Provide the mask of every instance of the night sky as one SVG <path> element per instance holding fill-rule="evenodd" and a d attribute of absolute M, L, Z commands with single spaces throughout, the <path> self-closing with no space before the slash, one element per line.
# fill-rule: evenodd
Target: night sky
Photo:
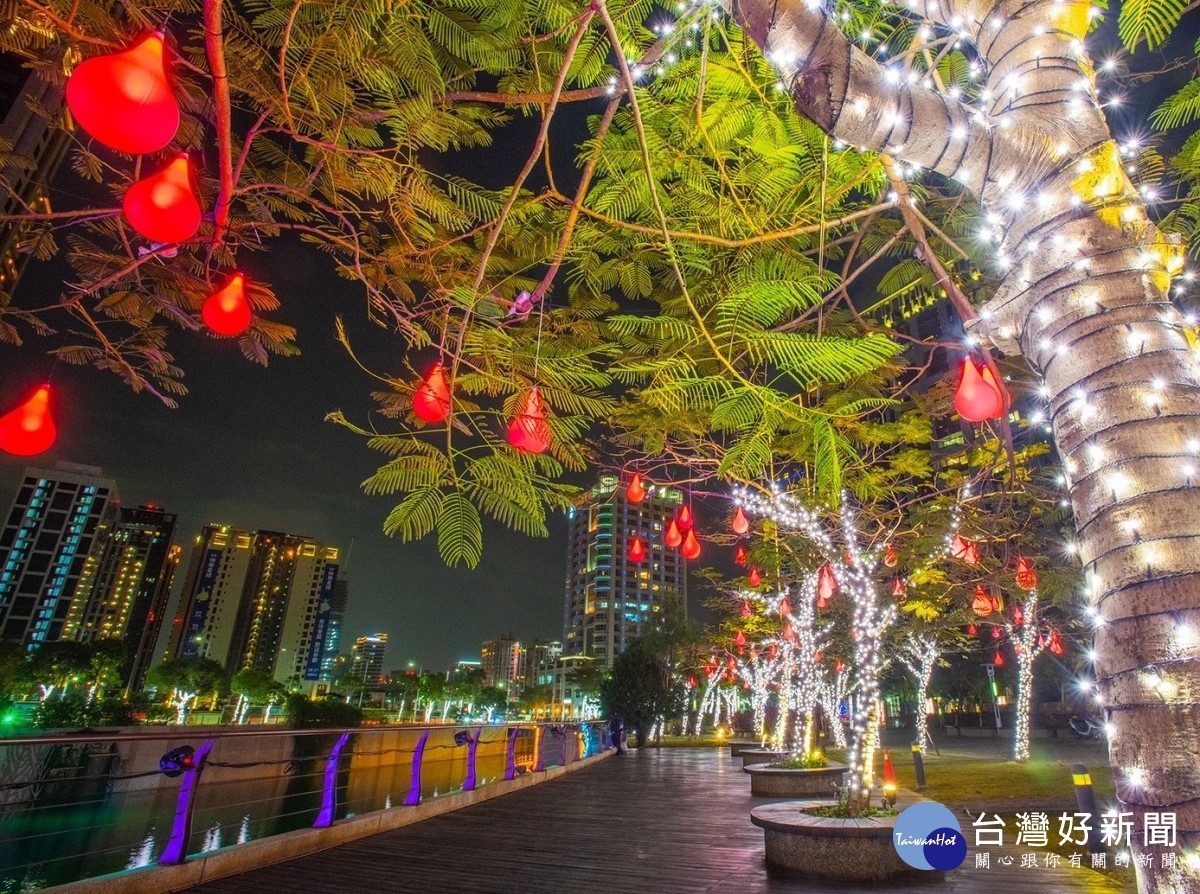
<path fill-rule="evenodd" d="M 329 410 L 341 409 L 358 424 L 368 422 L 375 382 L 358 369 L 334 338 L 334 318 L 341 313 L 360 356 L 374 357 L 381 371 L 400 372 L 402 357 L 389 366 L 386 358 L 403 347 L 397 338 L 367 323 L 362 290 L 335 276 L 328 258 L 307 247 L 277 242 L 267 251 L 245 256 L 247 274 L 271 282 L 283 305 L 272 318 L 298 327 L 299 358 L 273 358 L 265 369 L 243 359 L 234 341 L 172 330 L 168 345 L 185 371 L 189 392 L 172 411 L 150 395 L 134 395 L 116 376 L 87 367 L 56 366 L 53 373 L 59 441 L 40 460 L 51 467 L 57 459 L 100 466 L 118 482 L 124 505 L 153 502 L 180 515 L 179 540 L 187 555 L 202 523 L 210 522 L 310 535 L 341 548 L 352 587 L 344 633 L 350 637 L 377 631 L 389 632 L 388 669 L 403 667 L 409 662 L 441 670 L 462 659 L 478 659 L 480 642 L 510 630 L 522 638 L 561 638 L 566 539 L 565 516 L 552 519 L 549 539 L 533 540 L 492 525 L 485 529 L 484 559 L 474 572 L 444 567 L 432 538 L 406 545 L 381 533 L 382 521 L 396 500 L 364 495 L 359 485 L 385 459 L 350 431 L 323 420 Z M 46 352 L 59 344 L 56 337 L 30 340 L 20 348 L 0 344 L 0 409 L 6 412 L 55 367 Z M 39 291 L 49 297 L 60 293 L 61 266 L 33 262 L 18 287 L 16 304 L 30 306 Z M 0 500 L 6 509 L 29 461 L 0 453 Z M 376 416 L 381 430 L 396 424 Z"/>

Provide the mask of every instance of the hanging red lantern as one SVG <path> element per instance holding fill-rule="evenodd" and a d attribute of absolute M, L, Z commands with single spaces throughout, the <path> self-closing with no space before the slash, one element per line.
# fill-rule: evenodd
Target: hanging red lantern
<path fill-rule="evenodd" d="M 738 507 L 733 518 L 731 525 L 733 532 L 739 536 L 747 534 L 750 529 L 750 523 L 742 508 Z"/>
<path fill-rule="evenodd" d="M 782 617 L 786 617 L 790 616 L 791 612 L 790 604 L 786 598 L 781 598 L 779 606 L 779 613 Z"/>
<path fill-rule="evenodd" d="M 964 420 L 975 423 L 1000 418 L 1004 410 L 1004 397 L 987 367 L 979 367 L 969 358 L 964 358 L 961 375 L 954 399 L 955 409 Z M 981 373 L 987 373 L 986 379 Z"/>
<path fill-rule="evenodd" d="M 1029 561 L 1024 557 L 1019 557 L 1017 566 L 1016 577 L 1016 581 L 1019 587 L 1026 591 L 1030 591 L 1038 587 L 1038 578 L 1036 574 L 1033 570 Z"/>
<path fill-rule="evenodd" d="M 747 640 L 743 631 L 739 629 L 736 634 L 734 641 L 740 651 L 745 645 Z"/>
<path fill-rule="evenodd" d="M 974 636 L 978 633 L 978 627 L 973 623 L 968 625 L 967 631 L 969 635 Z"/>
<path fill-rule="evenodd" d="M 903 579 L 897 578 L 894 582 L 892 592 L 893 598 L 900 599 L 905 599 L 905 583 Z"/>
<path fill-rule="evenodd" d="M 640 563 L 646 558 L 646 552 L 644 544 L 640 537 L 635 535 L 628 551 L 629 560 L 635 563 Z"/>
<path fill-rule="evenodd" d="M 982 369 L 981 373 L 981 377 L 985 385 L 991 388 L 999 394 L 1003 411 L 1006 412 L 1011 408 L 1012 402 L 1012 397 L 1003 382 L 997 380 L 993 374 L 991 368 L 985 365 Z"/>
<path fill-rule="evenodd" d="M 829 602 L 829 598 L 823 598 L 819 594 L 815 605 L 818 609 L 822 609 L 828 606 Z"/>
<path fill-rule="evenodd" d="M 745 548 L 739 545 L 736 550 L 734 560 L 738 566 L 745 566 L 748 560 L 748 556 Z"/>
<path fill-rule="evenodd" d="M 835 672 L 839 675 L 843 673 L 844 669 L 844 664 L 841 660 L 837 660 L 835 664 Z"/>
<path fill-rule="evenodd" d="M 32 456 L 48 450 L 56 440 L 56 429 L 49 409 L 50 385 L 42 385 L 23 403 L 0 418 L 0 449 L 15 456 Z"/>
<path fill-rule="evenodd" d="M 644 498 L 646 494 L 640 474 L 635 473 L 626 491 L 626 495 L 629 502 L 636 504 L 641 502 Z"/>
<path fill-rule="evenodd" d="M 783 633 L 783 638 L 790 643 L 794 642 L 796 638 L 795 632 L 792 626 L 789 624 L 785 626 Z"/>
<path fill-rule="evenodd" d="M 193 187 L 191 164 L 187 153 L 181 153 L 161 171 L 136 182 L 126 191 L 123 201 L 124 215 L 134 230 L 153 243 L 179 243 L 190 239 L 200 227 L 202 211 L 199 199 Z"/>
<path fill-rule="evenodd" d="M 998 651 L 996 651 L 993 658 L 993 664 L 997 666 L 1003 666 L 1005 662 L 1002 654 Z"/>
<path fill-rule="evenodd" d="M 821 663 L 823 660 L 823 653 L 819 650 L 814 653 L 813 658 L 814 663 Z"/>
<path fill-rule="evenodd" d="M 90 58 L 75 67 L 66 84 L 66 100 L 72 116 L 82 129 L 108 147 L 131 154 L 158 152 L 175 137 L 180 121 L 179 107 L 166 76 L 163 34 L 155 31 L 129 49 L 118 53 Z"/>
<path fill-rule="evenodd" d="M 820 568 L 818 575 L 818 587 L 817 585 L 819 605 L 822 601 L 827 604 L 830 599 L 835 595 L 838 589 L 838 585 L 830 565 L 826 564 Z"/>
<path fill-rule="evenodd" d="M 749 573 L 748 580 L 750 587 L 757 587 L 761 585 L 761 574 L 757 568 L 752 568 Z"/>
<path fill-rule="evenodd" d="M 749 602 L 743 601 L 741 609 L 741 613 L 742 617 L 748 617 L 752 615 L 752 610 Z"/>
<path fill-rule="evenodd" d="M 678 511 L 677 516 L 677 522 L 680 531 L 687 532 L 693 527 L 694 521 L 692 512 L 687 505 L 682 505 Z"/>
<path fill-rule="evenodd" d="M 898 555 L 890 544 L 888 544 L 885 549 L 883 561 L 886 567 L 893 568 L 897 566 L 898 562 Z"/>
<path fill-rule="evenodd" d="M 776 644 L 772 643 L 769 647 L 768 652 L 770 660 L 774 661 L 777 658 L 778 648 Z"/>
<path fill-rule="evenodd" d="M 429 423 L 438 423 L 443 421 L 449 416 L 451 401 L 451 394 L 446 380 L 444 366 L 439 362 L 432 369 L 421 385 L 413 394 L 412 405 L 415 413 L 423 421 Z"/>
<path fill-rule="evenodd" d="M 667 547 L 672 548 L 677 548 L 682 544 L 683 538 L 675 521 L 673 518 L 668 525 L 664 537 L 664 542 Z"/>
<path fill-rule="evenodd" d="M 1020 604 L 1015 604 L 1013 610 L 1013 623 L 1018 626 L 1022 625 L 1024 622 L 1024 614 Z"/>
<path fill-rule="evenodd" d="M 701 551 L 700 546 L 693 530 L 688 530 L 683 540 L 681 547 L 681 553 L 686 559 L 693 560 L 697 559 L 700 555 Z"/>
<path fill-rule="evenodd" d="M 979 617 L 985 617 L 991 614 L 994 610 L 993 603 L 991 598 L 982 585 L 976 586 L 974 597 L 972 603 L 972 609 Z"/>
<path fill-rule="evenodd" d="M 252 314 L 244 289 L 244 275 L 240 272 L 234 274 L 227 284 L 207 298 L 202 308 L 202 318 L 207 327 L 216 334 L 224 336 L 236 336 L 242 334 L 250 325 Z"/>
<path fill-rule="evenodd" d="M 726 667 L 731 677 L 736 671 L 736 663 L 735 659 L 731 656 L 728 657 Z"/>
<path fill-rule="evenodd" d="M 1013 648 L 1016 655 L 1019 656 L 1023 654 L 1023 646 L 1019 642 L 1014 644 Z"/>
<path fill-rule="evenodd" d="M 549 448 L 551 438 L 550 430 L 545 418 L 545 409 L 538 388 L 532 387 L 527 396 L 523 412 L 514 419 L 508 430 L 508 439 L 510 444 L 519 451 L 535 454 L 543 453 Z"/>
<path fill-rule="evenodd" d="M 951 541 L 950 550 L 949 550 L 952 557 L 962 560 L 965 564 L 972 565 L 978 564 L 979 558 L 978 548 L 976 543 L 961 536 L 956 534 Z"/>
<path fill-rule="evenodd" d="M 697 680 L 694 675 L 689 677 L 688 684 L 688 688 L 694 689 L 697 685 Z"/>
<path fill-rule="evenodd" d="M 1060 655 L 1064 654 L 1064 649 L 1061 640 L 1057 631 L 1052 631 L 1050 637 L 1049 647 L 1052 653 L 1056 655 Z"/>
<path fill-rule="evenodd" d="M 1002 633 L 999 627 L 993 627 L 991 634 L 993 639 L 999 639 L 1002 637 Z"/>

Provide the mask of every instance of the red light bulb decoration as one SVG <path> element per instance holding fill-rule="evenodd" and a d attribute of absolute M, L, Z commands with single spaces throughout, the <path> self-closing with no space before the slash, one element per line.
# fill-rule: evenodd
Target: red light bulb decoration
<path fill-rule="evenodd" d="M 524 409 L 511 423 L 508 432 L 509 443 L 519 451 L 539 455 L 548 449 L 551 439 L 549 427 L 546 421 L 544 405 L 537 387 L 532 387 L 527 395 Z"/>
<path fill-rule="evenodd" d="M 31 456 L 42 453 L 51 447 L 56 438 L 56 429 L 49 409 L 50 385 L 41 385 L 30 398 L 0 418 L 0 449 L 15 456 Z"/>
<path fill-rule="evenodd" d="M 816 663 L 821 663 L 823 660 L 823 653 L 819 650 L 815 652 L 814 651 L 813 660 Z"/>
<path fill-rule="evenodd" d="M 993 663 L 997 666 L 1003 666 L 1005 662 L 1002 654 L 998 651 L 996 651 L 993 658 Z"/>
<path fill-rule="evenodd" d="M 1057 631 L 1052 631 L 1050 636 L 1049 647 L 1051 652 L 1056 655 L 1061 655 L 1065 652 L 1061 640 Z"/>
<path fill-rule="evenodd" d="M 752 610 L 749 602 L 744 601 L 742 604 L 741 613 L 742 617 L 748 617 L 752 615 Z"/>
<path fill-rule="evenodd" d="M 131 154 L 158 152 L 174 138 L 180 122 L 179 107 L 166 76 L 163 34 L 155 31 L 124 52 L 90 58 L 75 67 L 66 84 L 66 101 L 73 117 L 83 130 L 108 147 Z"/>
<path fill-rule="evenodd" d="M 673 518 L 668 524 L 664 537 L 664 542 L 667 547 L 672 548 L 677 548 L 683 543 L 683 538 L 676 522 Z"/>
<path fill-rule="evenodd" d="M 693 514 L 687 505 L 682 505 L 678 511 L 677 516 L 677 522 L 679 531 L 686 532 L 692 529 L 694 522 Z"/>
<path fill-rule="evenodd" d="M 738 507 L 732 520 L 731 527 L 734 533 L 740 536 L 747 534 L 750 529 L 750 523 L 742 508 Z"/>
<path fill-rule="evenodd" d="M 744 647 L 747 641 L 743 630 L 739 629 L 734 639 L 735 644 L 738 648 L 740 653 Z"/>
<path fill-rule="evenodd" d="M 636 504 L 641 502 L 646 495 L 640 474 L 635 473 L 626 491 L 626 495 L 629 502 Z"/>
<path fill-rule="evenodd" d="M 135 231 L 153 243 L 179 243 L 190 239 L 200 227 L 202 211 L 200 203 L 192 184 L 192 169 L 188 154 L 181 153 L 161 171 L 136 182 L 126 191 L 123 201 L 124 216 Z"/>
<path fill-rule="evenodd" d="M 209 296 L 202 307 L 202 318 L 207 327 L 216 334 L 228 337 L 240 335 L 249 327 L 252 316 L 251 309 L 245 294 L 243 273 L 235 273 L 226 285 Z"/>
<path fill-rule="evenodd" d="M 975 423 L 1001 418 L 1005 408 L 1005 393 L 995 380 L 989 368 L 985 366 L 977 366 L 971 358 L 967 356 L 963 362 L 962 371 L 954 400 L 955 409 L 963 419 Z"/>
<path fill-rule="evenodd" d="M 745 566 L 748 560 L 748 556 L 744 547 L 739 545 L 736 550 L 734 560 L 738 566 Z"/>
<path fill-rule="evenodd" d="M 779 613 L 782 617 L 786 617 L 790 616 L 791 612 L 790 604 L 786 598 L 781 598 L 779 606 Z"/>
<path fill-rule="evenodd" d="M 748 582 L 751 587 L 757 587 L 761 585 L 761 574 L 757 568 L 752 568 L 749 573 L 748 578 Z"/>
<path fill-rule="evenodd" d="M 894 582 L 892 591 L 892 595 L 894 599 L 903 600 L 905 597 L 905 583 L 903 579 L 897 578 Z"/>
<path fill-rule="evenodd" d="M 646 557 L 646 552 L 644 544 L 639 536 L 635 536 L 628 550 L 628 556 L 630 560 L 635 563 L 641 563 Z"/>
<path fill-rule="evenodd" d="M 1001 639 L 1002 633 L 999 627 L 993 627 L 991 634 L 993 639 Z"/>
<path fill-rule="evenodd" d="M 968 625 L 967 631 L 969 635 L 973 636 L 977 635 L 978 631 L 977 626 L 973 623 Z"/>
<path fill-rule="evenodd" d="M 844 664 L 840 659 L 835 662 L 835 672 L 839 675 L 843 673 L 844 669 Z"/>
<path fill-rule="evenodd" d="M 790 623 L 784 627 L 783 638 L 790 643 L 795 642 L 796 638 L 796 633 Z"/>
<path fill-rule="evenodd" d="M 888 544 L 885 549 L 883 560 L 885 566 L 891 568 L 897 567 L 898 561 L 898 555 L 890 544 Z"/>
<path fill-rule="evenodd" d="M 412 404 L 415 414 L 423 421 L 429 423 L 438 423 L 443 421 L 449 416 L 451 397 L 443 365 L 438 362 L 413 394 Z"/>
<path fill-rule="evenodd" d="M 1028 591 L 1035 589 L 1038 585 L 1038 579 L 1036 574 L 1033 570 L 1029 560 L 1024 557 L 1019 557 L 1017 566 L 1016 577 L 1016 582 L 1021 589 Z"/>
<path fill-rule="evenodd" d="M 701 550 L 697 539 L 694 530 L 689 529 L 684 537 L 681 547 L 681 553 L 686 559 L 693 560 L 697 559 L 700 555 Z"/>
<path fill-rule="evenodd" d="M 1019 626 L 1024 624 L 1024 616 L 1023 611 L 1020 605 L 1016 604 L 1013 609 L 1013 624 Z"/>

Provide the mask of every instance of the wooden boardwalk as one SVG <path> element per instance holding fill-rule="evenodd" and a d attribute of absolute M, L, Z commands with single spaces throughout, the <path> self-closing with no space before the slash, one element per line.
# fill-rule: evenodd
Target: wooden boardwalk
<path fill-rule="evenodd" d="M 763 833 L 749 823 L 749 809 L 772 799 L 752 798 L 740 761 L 711 749 L 638 750 L 548 782 L 431 819 L 285 863 L 191 888 L 195 894 L 387 894 L 394 892 L 497 894 L 536 892 L 579 894 L 696 894 L 701 891 L 733 894 L 846 892 L 884 887 L 840 885 L 768 876 L 763 857 Z M 976 869 L 973 848 L 964 865 L 941 880 L 886 886 L 890 890 L 947 894 L 1076 892 L 1115 894 L 1133 889 L 1085 868 L 1022 868 L 1018 851 L 1013 866 L 996 866 L 1001 850 L 991 847 L 991 869 Z M 974 842 L 969 818 L 963 817 L 968 842 Z"/>

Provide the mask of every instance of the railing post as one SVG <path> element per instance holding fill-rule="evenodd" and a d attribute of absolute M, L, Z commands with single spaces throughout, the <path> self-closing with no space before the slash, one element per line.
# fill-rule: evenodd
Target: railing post
<path fill-rule="evenodd" d="M 430 732 L 427 728 L 421 735 L 413 755 L 411 786 L 404 803 L 408 806 L 417 806 L 421 800 L 421 771 L 423 754 Z"/>
<path fill-rule="evenodd" d="M 191 765 L 184 772 L 177 799 L 177 807 L 169 840 L 163 854 L 157 862 L 161 865 L 181 864 L 186 860 L 188 844 L 190 840 L 196 789 L 208 756 L 214 745 L 214 740 L 205 740 L 196 752 Z"/>
<path fill-rule="evenodd" d="M 322 806 L 313 825 L 314 828 L 326 828 L 332 825 L 335 817 L 337 802 L 336 788 L 340 758 L 342 752 L 350 737 L 350 733 L 344 733 L 336 741 L 326 761 L 322 801 Z"/>
<path fill-rule="evenodd" d="M 542 750 L 542 743 L 544 736 L 545 728 L 542 724 L 535 727 L 535 742 L 534 746 L 535 754 L 535 758 L 534 771 L 541 771 L 545 769 L 545 763 Z"/>
<path fill-rule="evenodd" d="M 515 726 L 509 728 L 506 749 L 506 762 L 504 780 L 511 780 L 515 778 L 515 747 L 520 731 L 520 727 Z"/>
<path fill-rule="evenodd" d="M 476 787 L 476 754 L 477 748 L 482 732 L 482 727 L 478 727 L 475 732 L 468 742 L 467 770 L 463 786 L 463 791 L 473 791 Z"/>

